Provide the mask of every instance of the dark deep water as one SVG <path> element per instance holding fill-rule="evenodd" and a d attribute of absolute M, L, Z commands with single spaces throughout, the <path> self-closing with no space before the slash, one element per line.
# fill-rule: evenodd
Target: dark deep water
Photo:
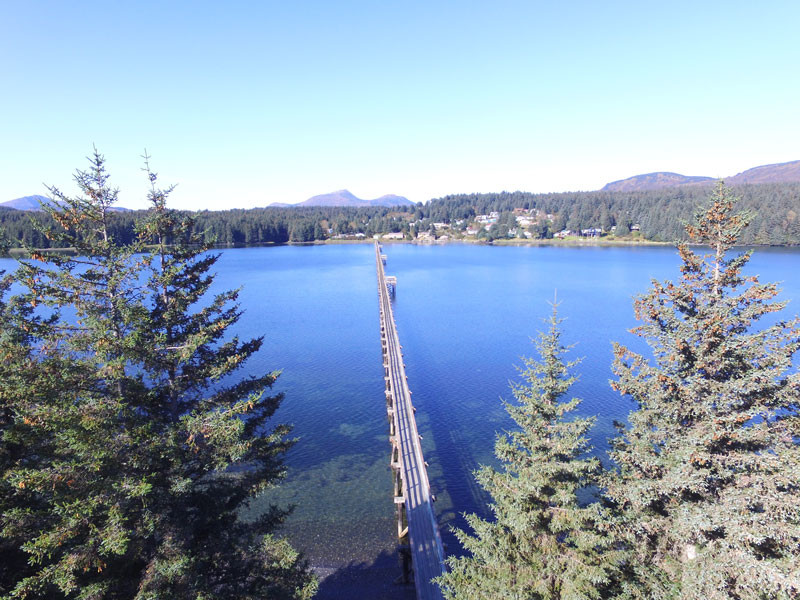
<path fill-rule="evenodd" d="M 635 324 L 631 297 L 647 290 L 651 278 L 678 279 L 678 258 L 674 247 L 495 247 L 462 245 L 428 246 L 386 244 L 387 274 L 398 276 L 395 314 L 432 484 L 444 540 L 452 552 L 458 546 L 448 528 L 463 525 L 462 512 L 485 514 L 484 499 L 471 474 L 480 464 L 492 463 L 495 433 L 511 426 L 501 402 L 511 398 L 508 381 L 516 378 L 520 356 L 535 354 L 530 339 L 538 333 L 557 290 L 565 342 L 575 344 L 572 357 L 583 357 L 573 394 L 583 399 L 580 412 L 598 417 L 591 439 L 597 453 L 605 454 L 614 419 L 623 419 L 634 406 L 609 388 L 612 340 L 643 350 L 643 343 L 626 331 Z M 332 574 L 322 585 L 321 598 L 351 597 L 353 590 L 364 590 L 369 598 L 413 597 L 413 592 L 390 583 L 399 573 L 395 547 L 388 436 L 383 388 L 374 251 L 372 244 L 232 249 L 223 251 L 217 266 L 216 291 L 243 286 L 240 299 L 244 314 L 236 328 L 241 337 L 265 336 L 262 351 L 246 365 L 248 373 L 283 370 L 274 389 L 287 395 L 275 421 L 292 423 L 298 442 L 287 458 L 289 474 L 283 485 L 263 499 L 297 506 L 284 530 L 323 574 Z M 746 273 L 761 275 L 761 281 L 782 281 L 780 298 L 792 300 L 783 317 L 800 312 L 800 250 L 758 249 Z M 8 268 L 13 261 L 0 260 L 0 268 Z"/>

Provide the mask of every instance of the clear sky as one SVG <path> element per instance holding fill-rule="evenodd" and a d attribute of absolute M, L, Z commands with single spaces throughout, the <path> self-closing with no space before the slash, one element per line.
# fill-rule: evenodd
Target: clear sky
<path fill-rule="evenodd" d="M 450 193 L 519 190 L 538 192 L 596 189 L 613 180 L 661 169 L 691 175 L 727 176 L 757 165 L 800 159 L 800 3 L 796 1 L 655 2 L 409 1 L 109 2 L 0 0 L 0 201 L 45 192 L 44 182 L 75 191 L 71 176 L 95 145 L 104 154 L 123 207 L 144 208 L 146 184 L 139 158 L 146 147 L 163 184 L 177 183 L 171 205 L 188 209 L 264 206 L 274 201 L 295 202 L 344 187 L 363 199 L 394 192 L 419 202 Z"/>

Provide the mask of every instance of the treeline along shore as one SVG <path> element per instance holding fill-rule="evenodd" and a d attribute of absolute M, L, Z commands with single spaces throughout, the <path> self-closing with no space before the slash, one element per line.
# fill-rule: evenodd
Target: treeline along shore
<path fill-rule="evenodd" d="M 670 242 L 685 240 L 684 228 L 709 193 L 709 186 L 687 186 L 649 191 L 625 192 L 602 191 L 548 194 L 517 192 L 451 195 L 410 206 L 386 207 L 275 207 L 193 212 L 193 217 L 208 242 L 226 246 L 297 243 L 370 238 L 377 234 L 393 234 L 399 239 L 426 241 L 455 240 L 491 242 L 588 238 L 607 240 Z M 775 183 L 737 186 L 741 209 L 749 213 L 752 219 L 740 242 L 745 245 L 793 246 L 800 244 L 800 183 Z M 0 230 L 11 248 L 49 248 L 50 243 L 31 222 L 31 211 L 0 209 Z M 130 243 L 136 235 L 134 226 L 144 211 L 120 211 L 109 213 L 109 228 L 118 243 Z M 38 213 L 37 218 L 47 221 L 52 218 L 45 213 Z"/>

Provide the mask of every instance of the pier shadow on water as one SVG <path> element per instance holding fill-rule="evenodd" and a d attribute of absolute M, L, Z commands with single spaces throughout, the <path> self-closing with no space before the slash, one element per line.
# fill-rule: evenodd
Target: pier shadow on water
<path fill-rule="evenodd" d="M 303 555 L 320 581 L 319 592 L 314 596 L 315 600 L 348 600 L 362 598 L 366 600 L 415 600 L 415 589 L 413 584 L 396 583 L 402 576 L 402 563 L 397 547 L 393 505 L 385 501 L 381 506 L 387 508 L 388 516 L 384 518 L 375 518 L 366 513 L 354 518 L 299 520 L 290 518 L 281 531 Z"/>
<path fill-rule="evenodd" d="M 355 598 L 363 598 L 373 600 L 415 600 L 415 589 L 413 583 L 405 584 L 397 581 L 401 573 L 400 558 L 397 551 L 384 550 L 374 560 L 361 562 L 353 561 L 345 565 L 335 568 L 315 567 L 314 570 L 320 580 L 320 586 L 314 600 L 351 600 Z"/>

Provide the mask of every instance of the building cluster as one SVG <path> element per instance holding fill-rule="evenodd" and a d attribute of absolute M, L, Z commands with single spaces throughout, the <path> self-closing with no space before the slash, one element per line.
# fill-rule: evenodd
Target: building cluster
<path fill-rule="evenodd" d="M 554 237 L 562 239 L 568 237 L 572 236 L 577 237 L 599 237 L 605 232 L 600 228 L 589 228 L 585 229 L 581 229 L 580 231 L 574 231 L 567 229 L 554 233 Z"/>
<path fill-rule="evenodd" d="M 362 232 L 353 233 L 353 234 L 347 233 L 349 234 L 339 234 L 331 235 L 329 239 L 342 240 L 348 239 L 351 240 L 355 239 L 357 240 L 366 238 L 366 234 Z M 399 239 L 402 239 L 402 233 L 401 236 Z"/>
<path fill-rule="evenodd" d="M 531 226 L 547 224 L 550 228 L 556 219 L 556 215 L 537 209 L 515 208 L 512 213 L 514 219 L 506 212 L 504 217 L 499 211 L 492 211 L 487 214 L 480 214 L 471 219 L 460 219 L 451 223 L 422 220 L 409 222 L 409 226 L 416 234 L 417 241 L 423 242 L 446 241 L 450 239 L 476 238 L 485 237 L 490 231 L 494 239 L 500 237 L 532 239 L 535 234 L 531 232 Z M 591 238 L 598 238 L 606 234 L 615 232 L 616 226 L 607 231 L 600 227 L 594 226 L 577 230 L 565 229 L 552 233 L 553 237 L 560 239 L 572 237 Z M 374 239 L 399 240 L 409 236 L 399 233 L 375 234 Z M 630 228 L 635 232 L 640 230 L 640 226 L 636 224 Z"/>

